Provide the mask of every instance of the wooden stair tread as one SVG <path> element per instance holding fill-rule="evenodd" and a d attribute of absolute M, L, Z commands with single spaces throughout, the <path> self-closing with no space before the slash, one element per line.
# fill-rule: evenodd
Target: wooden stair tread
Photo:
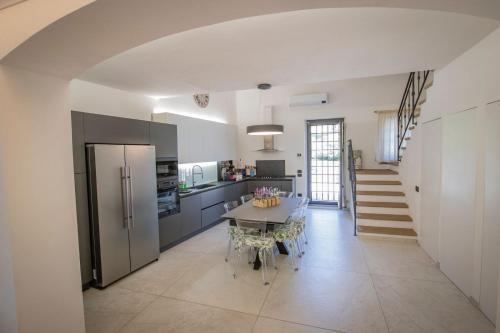
<path fill-rule="evenodd" d="M 395 181 L 377 180 L 357 180 L 356 183 L 358 185 L 401 185 L 403 184 L 399 181 Z"/>
<path fill-rule="evenodd" d="M 395 171 L 390 169 L 357 169 L 356 172 L 356 174 L 370 175 L 398 175 L 398 172 Z"/>
<path fill-rule="evenodd" d="M 405 137 L 405 140 L 410 140 L 412 138 L 410 137 Z"/>
<path fill-rule="evenodd" d="M 404 192 L 394 191 L 356 191 L 356 194 L 359 195 L 364 195 L 383 196 L 405 196 Z"/>
<path fill-rule="evenodd" d="M 380 220 L 394 221 L 403 222 L 413 222 L 412 218 L 408 215 L 390 214 L 368 213 L 357 213 L 357 218 L 363 219 Z"/>
<path fill-rule="evenodd" d="M 406 203 L 396 202 L 383 202 L 363 201 L 357 201 L 356 204 L 357 206 L 366 207 L 374 207 L 393 208 L 409 208 L 409 207 Z"/>
<path fill-rule="evenodd" d="M 405 236 L 409 236 L 416 237 L 417 234 L 413 229 L 403 228 L 381 227 L 367 226 L 357 226 L 357 231 L 361 233 L 367 233 L 383 235 Z"/>

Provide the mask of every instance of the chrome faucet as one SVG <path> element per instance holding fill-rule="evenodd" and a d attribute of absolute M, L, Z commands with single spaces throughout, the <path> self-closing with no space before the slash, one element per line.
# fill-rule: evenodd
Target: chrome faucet
<path fill-rule="evenodd" d="M 199 165 L 194 165 L 192 168 L 192 178 L 193 188 L 195 185 L 195 175 L 200 175 L 201 173 L 201 178 L 202 180 L 204 176 L 203 173 L 203 168 Z M 195 169 L 197 166 L 200 170 L 200 172 L 196 172 L 195 174 Z"/>

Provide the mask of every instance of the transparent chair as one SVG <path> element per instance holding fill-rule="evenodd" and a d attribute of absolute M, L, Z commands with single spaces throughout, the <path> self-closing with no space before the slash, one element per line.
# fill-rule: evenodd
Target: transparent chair
<path fill-rule="evenodd" d="M 233 261 L 234 269 L 234 278 L 237 278 L 237 267 L 241 260 L 241 256 L 244 251 L 248 249 L 256 249 L 262 263 L 261 271 L 262 281 L 264 285 L 268 285 L 269 283 L 266 278 L 268 272 L 267 257 L 270 256 L 274 267 L 276 267 L 276 262 L 273 249 L 275 242 L 274 238 L 269 234 L 266 233 L 267 223 L 259 223 L 236 219 L 236 225 L 235 250 L 233 253 L 235 257 Z M 261 231 L 257 234 L 252 234 L 244 231 L 248 229 L 252 229 Z"/>
<path fill-rule="evenodd" d="M 228 246 L 226 255 L 225 260 L 227 262 L 230 255 L 231 250 L 233 246 L 234 239 L 236 235 L 236 227 L 230 225 L 230 221 L 228 220 L 227 219 L 228 225 L 228 236 L 229 234 Z M 231 202 L 227 202 L 224 204 L 224 208 L 226 212 L 227 213 L 238 206 L 239 205 L 238 201 L 229 201 Z"/>
<path fill-rule="evenodd" d="M 297 240 L 298 238 L 297 230 L 295 227 L 294 220 L 290 217 L 289 220 L 284 224 L 276 227 L 272 234 L 275 242 L 287 243 L 289 250 L 289 254 L 291 257 L 293 266 L 295 271 L 299 271 L 299 263 L 298 258 L 301 257 L 300 251 Z"/>
<path fill-rule="evenodd" d="M 305 254 L 302 243 L 308 244 L 308 240 L 306 230 L 306 211 L 309 203 L 309 199 L 305 197 L 299 204 L 292 215 L 291 218 L 298 237 L 297 240 L 297 245 L 300 250 L 301 255 Z"/>
<path fill-rule="evenodd" d="M 242 204 L 253 199 L 253 194 L 246 194 L 248 195 L 244 195 L 240 197 Z"/>

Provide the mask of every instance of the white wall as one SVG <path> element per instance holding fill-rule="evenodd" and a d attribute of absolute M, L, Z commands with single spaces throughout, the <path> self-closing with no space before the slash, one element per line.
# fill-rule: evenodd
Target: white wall
<path fill-rule="evenodd" d="M 70 84 L 71 100 L 71 110 L 92 113 L 144 120 L 151 120 L 151 114 L 154 108 L 155 102 L 152 98 L 89 82 L 80 80 L 72 80 Z"/>
<path fill-rule="evenodd" d="M 2 224 L 6 224 L 9 239 L 18 326 L 19 332 L 84 332 L 83 306 L 81 289 L 72 158 L 69 82 L 0 66 L 0 146 L 3 184 L 0 189 L 3 193 L 5 210 Z M 13 302 L 7 306 L 14 306 Z"/>
<path fill-rule="evenodd" d="M 487 104 L 500 99 L 500 29 L 497 29 L 478 44 L 435 73 L 433 86 L 428 90 L 427 101 L 423 106 L 420 124 L 436 119 L 442 118 L 443 133 L 442 140 L 433 144 L 442 146 L 443 159 L 440 174 L 436 174 L 437 170 L 426 169 L 426 178 L 441 179 L 441 194 L 437 205 L 441 208 L 440 227 L 426 226 L 435 229 L 440 229 L 440 249 L 438 258 L 445 273 L 469 296 L 475 299 L 486 314 L 490 313 L 491 300 L 484 295 L 497 294 L 495 283 L 485 284 L 483 272 L 495 272 L 495 263 L 491 260 L 485 260 L 490 254 L 498 258 L 498 252 L 488 246 L 484 247 L 485 226 L 487 217 L 486 212 L 496 209 L 499 198 L 495 195 L 493 201 L 486 199 L 485 184 L 496 184 L 498 175 L 485 172 L 487 152 L 500 150 L 500 141 L 487 139 L 487 124 L 498 130 L 500 124 L 491 124 L 496 118 L 486 115 Z M 428 242 L 420 240 L 421 246 L 435 258 L 435 249 Z M 420 169 L 426 168 L 426 161 L 421 160 L 416 162 Z M 409 175 L 401 178 L 403 183 L 413 182 Z M 410 145 L 405 155 L 417 154 Z M 409 202 L 410 206 L 419 206 L 418 201 Z M 492 223 L 496 227 L 500 222 L 497 217 Z M 466 114 L 473 115 L 466 119 L 458 119 Z M 488 281 L 499 279 L 489 276 Z M 494 315 L 490 315 L 490 320 L 495 321 Z M 419 210 L 429 209 L 421 205 Z M 464 253 L 456 254 L 457 248 Z M 463 133 L 454 133 L 455 128 Z M 459 160 L 462 165 L 455 165 Z M 460 141 L 464 146 L 459 146 Z"/>
<path fill-rule="evenodd" d="M 237 118 L 239 130 L 239 148 L 241 156 L 244 160 L 252 162 L 258 159 L 286 159 L 286 174 L 295 174 L 299 168 L 303 171 L 305 177 L 297 179 L 297 191 L 306 194 L 307 181 L 305 176 L 307 172 L 306 162 L 306 120 L 337 118 L 345 118 L 345 139 L 352 139 L 354 149 L 361 149 L 363 156 L 363 167 L 368 168 L 381 168 L 375 161 L 375 141 L 377 129 L 377 124 L 375 110 L 394 109 L 398 106 L 406 80 L 406 75 L 391 76 L 339 81 L 289 87 L 275 87 L 261 94 L 258 90 L 238 91 L 237 96 Z M 284 135 L 275 136 L 275 146 L 283 152 L 271 153 L 265 153 L 255 151 L 263 148 L 263 138 L 256 136 L 247 136 L 246 131 L 246 126 L 259 124 L 259 105 L 273 105 L 274 123 L 284 125 Z M 329 96 L 329 104 L 320 106 L 290 108 L 288 104 L 291 95 L 327 92 Z M 297 157 L 297 153 L 301 153 L 303 157 Z"/>
<path fill-rule="evenodd" d="M 407 141 L 406 144 L 407 149 L 403 153 L 403 157 L 399 167 L 392 169 L 397 169 L 400 175 L 400 179 L 406 180 L 402 182 L 403 188 L 409 208 L 410 214 L 414 222 L 417 233 L 419 233 L 420 225 L 420 203 L 421 197 L 420 192 L 416 192 L 415 187 L 421 184 L 421 176 L 420 162 L 422 154 L 422 146 L 421 133 L 422 129 L 419 125 L 411 134 L 411 140 Z M 407 154 L 408 151 L 411 151 L 411 154 Z"/>

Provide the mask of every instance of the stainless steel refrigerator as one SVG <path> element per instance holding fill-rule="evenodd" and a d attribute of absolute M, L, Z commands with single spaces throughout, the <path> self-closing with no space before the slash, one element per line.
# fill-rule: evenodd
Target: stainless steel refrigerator
<path fill-rule="evenodd" d="M 89 181 L 89 200 L 92 238 L 94 279 L 98 287 L 104 287 L 137 269 L 159 258 L 159 238 L 158 213 L 156 191 L 155 146 L 91 144 L 87 146 L 87 166 Z"/>

